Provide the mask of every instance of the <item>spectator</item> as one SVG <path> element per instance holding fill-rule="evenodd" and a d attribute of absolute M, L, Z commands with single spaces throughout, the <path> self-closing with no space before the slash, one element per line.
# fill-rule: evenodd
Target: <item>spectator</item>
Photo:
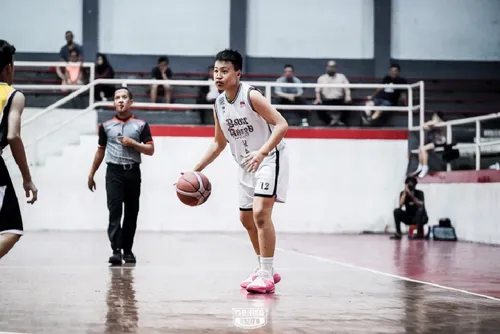
<path fill-rule="evenodd" d="M 305 101 L 302 97 L 304 91 L 302 87 L 275 87 L 275 93 L 278 97 L 278 104 L 287 105 L 306 105 Z M 301 80 L 294 76 L 294 68 L 291 64 L 284 65 L 284 75 L 277 79 L 277 83 L 302 83 Z M 302 126 L 309 126 L 308 119 L 308 112 L 305 110 L 300 110 L 299 113 L 302 122 Z"/>
<path fill-rule="evenodd" d="M 71 30 L 65 33 L 66 44 L 61 47 L 59 54 L 60 61 L 68 62 L 70 61 L 71 51 L 76 50 L 79 56 L 78 61 L 83 62 L 83 47 L 80 45 L 74 42 L 74 36 Z M 61 81 L 65 80 L 64 68 L 56 67 L 56 72 Z"/>
<path fill-rule="evenodd" d="M 407 105 L 407 100 L 406 91 L 399 89 L 387 88 L 383 90 L 380 88 L 376 89 L 373 95 L 367 97 L 369 101 L 365 104 L 368 106 L 382 106 L 389 107 L 398 105 L 401 97 L 404 105 Z M 382 81 L 383 84 L 407 84 L 407 80 L 400 76 L 400 66 L 397 64 L 391 64 L 389 75 L 385 76 Z M 374 112 L 367 110 L 365 115 L 362 116 L 363 124 L 373 124 L 378 122 L 384 112 L 379 110 Z"/>
<path fill-rule="evenodd" d="M 416 171 L 411 174 L 412 176 L 416 176 L 418 173 L 418 177 L 422 178 L 426 176 L 429 170 L 428 165 L 428 151 L 433 150 L 437 147 L 444 147 L 447 143 L 445 132 L 446 131 L 444 127 L 434 127 L 438 124 L 444 122 L 444 114 L 440 111 L 436 111 L 433 115 L 431 120 L 423 124 L 423 128 L 427 131 L 425 140 L 425 144 L 419 147 L 419 164 Z"/>
<path fill-rule="evenodd" d="M 68 63 L 64 70 L 64 79 L 62 83 L 64 85 L 80 85 L 84 84 L 82 67 L 80 60 L 80 56 L 77 50 L 75 49 L 71 51 Z M 64 92 L 67 90 L 63 89 L 62 91 Z"/>
<path fill-rule="evenodd" d="M 208 80 L 211 84 L 207 86 L 200 86 L 196 103 L 199 104 L 214 104 L 216 99 L 221 92 L 217 88 L 214 81 L 213 76 L 214 66 L 212 65 L 208 67 Z M 200 109 L 199 111 L 201 124 L 206 124 L 206 113 L 211 110 L 204 109 Z"/>
<path fill-rule="evenodd" d="M 115 77 L 115 73 L 113 68 L 110 64 L 106 56 L 102 53 L 98 53 L 96 58 L 95 75 L 96 79 L 104 78 L 111 79 Z M 100 100 L 105 101 L 109 98 L 113 97 L 115 89 L 114 85 L 100 84 L 95 86 L 94 97 L 96 101 Z"/>
<path fill-rule="evenodd" d="M 152 78 L 158 80 L 167 80 L 172 79 L 173 75 L 172 71 L 169 67 L 169 60 L 167 56 L 162 56 L 158 58 L 158 65 L 152 69 Z M 152 103 L 156 103 L 157 99 L 158 93 L 164 94 L 165 98 L 165 103 L 171 103 L 172 98 L 172 90 L 171 86 L 167 84 L 160 85 L 162 86 L 154 85 L 151 86 L 151 99 Z"/>
<path fill-rule="evenodd" d="M 424 225 L 428 223 L 428 218 L 425 207 L 424 193 L 420 190 L 416 190 L 417 180 L 415 177 L 410 176 L 405 179 L 405 189 L 400 193 L 399 208 L 394 209 L 394 216 L 396 232 L 390 239 L 401 239 L 402 236 L 400 224 L 403 223 L 407 225 L 417 225 L 417 234 L 415 239 L 424 239 Z M 401 209 L 405 205 L 405 210 Z"/>
<path fill-rule="evenodd" d="M 315 89 L 316 94 L 316 98 L 313 104 L 317 105 L 319 104 L 336 106 L 351 103 L 351 92 L 349 88 L 332 88 L 328 87 L 318 88 Z M 349 82 L 345 75 L 336 71 L 336 61 L 330 60 L 327 64 L 326 70 L 327 72 L 319 77 L 317 81 L 318 84 L 348 84 Z M 332 126 L 337 125 L 344 125 L 342 118 L 342 111 L 334 111 L 318 110 L 318 117 L 324 122 Z"/>

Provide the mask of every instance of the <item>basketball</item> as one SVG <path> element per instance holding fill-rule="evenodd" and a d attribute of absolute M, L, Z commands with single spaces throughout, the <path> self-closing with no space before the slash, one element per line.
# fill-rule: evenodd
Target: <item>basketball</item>
<path fill-rule="evenodd" d="M 177 196 L 182 203 L 189 206 L 197 206 L 201 205 L 207 201 L 211 193 L 211 184 L 207 177 L 203 174 L 199 172 L 194 172 L 190 171 L 183 174 L 178 180 L 176 184 L 176 190 Z"/>

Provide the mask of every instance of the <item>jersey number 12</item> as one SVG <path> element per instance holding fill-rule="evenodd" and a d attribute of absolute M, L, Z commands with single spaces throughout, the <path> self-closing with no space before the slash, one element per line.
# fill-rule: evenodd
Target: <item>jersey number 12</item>
<path fill-rule="evenodd" d="M 262 182 L 260 183 L 261 185 L 261 189 L 264 190 L 269 190 L 269 186 L 271 185 L 267 182 L 266 183 Z"/>

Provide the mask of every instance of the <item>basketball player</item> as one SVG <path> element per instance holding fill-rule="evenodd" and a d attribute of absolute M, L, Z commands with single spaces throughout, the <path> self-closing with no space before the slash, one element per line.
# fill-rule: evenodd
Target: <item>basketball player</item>
<path fill-rule="evenodd" d="M 237 51 L 225 50 L 217 53 L 214 68 L 214 80 L 218 89 L 223 91 L 217 98 L 214 106 L 215 134 L 214 141 L 199 163 L 195 166 L 194 171 L 201 171 L 214 161 L 229 143 L 232 154 L 239 167 L 239 195 L 240 219 L 248 233 L 259 262 L 259 267 L 240 286 L 250 292 L 263 293 L 273 293 L 276 285 L 282 278 L 274 271 L 273 262 L 275 247 L 275 233 L 272 217 L 274 202 L 285 202 L 288 184 L 288 162 L 286 154 L 284 137 L 289 125 L 283 117 L 257 89 L 241 81 L 242 57 Z"/>
<path fill-rule="evenodd" d="M 4 40 L 0 40 L 0 258 L 7 254 L 12 248 L 23 234 L 23 223 L 19 204 L 12 181 L 5 163 L 1 155 L 2 150 L 9 145 L 15 161 L 18 166 L 23 178 L 23 186 L 26 192 L 26 197 L 31 197 L 28 203 L 33 204 L 37 199 L 37 190 L 32 181 L 23 143 L 20 133 L 21 129 L 21 115 L 24 110 L 25 98 L 23 94 L 12 87 L 14 72 L 14 61 L 15 47 Z"/>

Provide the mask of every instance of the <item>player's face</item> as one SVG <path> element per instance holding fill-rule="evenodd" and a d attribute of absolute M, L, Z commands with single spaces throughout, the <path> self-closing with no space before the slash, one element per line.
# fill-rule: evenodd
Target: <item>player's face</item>
<path fill-rule="evenodd" d="M 129 111 L 133 101 L 134 100 L 130 99 L 128 91 L 124 89 L 122 89 L 116 91 L 114 97 L 114 105 L 116 109 L 117 112 L 121 114 Z"/>
<path fill-rule="evenodd" d="M 12 85 L 14 80 L 14 66 L 13 61 L 12 63 L 7 65 L 4 69 L 3 74 L 8 85 Z"/>
<path fill-rule="evenodd" d="M 223 61 L 216 61 L 214 67 L 214 80 L 218 89 L 221 90 L 225 90 L 231 87 L 238 85 L 241 71 L 235 71 L 233 64 L 231 62 Z"/>

